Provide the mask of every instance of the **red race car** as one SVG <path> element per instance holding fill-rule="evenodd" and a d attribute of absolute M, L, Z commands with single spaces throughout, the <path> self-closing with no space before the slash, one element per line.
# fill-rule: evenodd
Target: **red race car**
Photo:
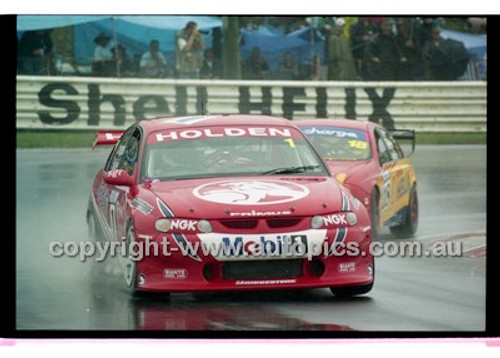
<path fill-rule="evenodd" d="M 370 214 L 371 218 L 373 236 L 375 237 L 382 226 L 389 227 L 392 233 L 398 236 L 410 236 L 416 233 L 418 225 L 418 206 L 417 187 L 415 171 L 408 158 L 413 152 L 415 145 L 415 132 L 411 130 L 395 130 L 389 131 L 376 123 L 364 121 L 325 119 L 310 119 L 295 122 L 318 150 L 337 180 L 342 183 L 351 191 L 354 196 L 364 203 Z M 405 154 L 396 139 L 408 141 L 411 146 Z"/>
<path fill-rule="evenodd" d="M 133 293 L 150 291 L 179 292 L 329 287 L 335 295 L 347 296 L 366 293 L 372 288 L 374 276 L 373 258 L 370 253 L 371 233 L 369 216 L 364 206 L 333 178 L 319 155 L 303 134 L 289 120 L 267 116 L 241 115 L 208 115 L 174 118 L 159 118 L 136 122 L 124 132 L 98 132 L 95 145 L 115 143 L 103 169 L 98 172 L 93 183 L 87 214 L 90 236 L 100 245 L 112 243 L 121 265 L 126 287 Z"/>

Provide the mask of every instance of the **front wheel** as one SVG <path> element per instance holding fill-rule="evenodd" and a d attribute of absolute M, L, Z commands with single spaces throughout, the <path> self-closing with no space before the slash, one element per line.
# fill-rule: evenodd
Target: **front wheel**
<path fill-rule="evenodd" d="M 137 292 L 137 285 L 138 281 L 137 274 L 137 263 L 133 256 L 131 251 L 133 243 L 135 242 L 135 235 L 133 227 L 133 224 L 130 220 L 127 224 L 125 241 L 126 249 L 126 256 L 120 258 L 125 285 L 126 289 L 133 295 Z"/>
<path fill-rule="evenodd" d="M 416 185 L 414 184 L 410 192 L 410 196 L 408 206 L 408 210 L 404 222 L 400 225 L 390 227 L 391 232 L 396 235 L 402 237 L 408 237 L 412 236 L 416 233 L 418 226 L 418 214 L 419 216 L 418 207 L 418 201 Z"/>
<path fill-rule="evenodd" d="M 375 187 L 370 198 L 370 216 L 372 235 L 372 239 L 376 239 L 379 233 L 380 227 L 380 212 L 379 207 L 380 197 L 378 189 Z"/>

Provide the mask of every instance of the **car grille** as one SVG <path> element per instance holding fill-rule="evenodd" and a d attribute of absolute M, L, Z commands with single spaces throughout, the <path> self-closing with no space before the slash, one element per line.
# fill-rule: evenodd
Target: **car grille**
<path fill-rule="evenodd" d="M 259 221 L 254 219 L 250 219 L 248 220 L 223 220 L 222 219 L 221 224 L 231 229 L 253 229 L 257 227 L 258 222 Z"/>
<path fill-rule="evenodd" d="M 279 229 L 291 227 L 298 225 L 303 219 L 299 217 L 295 218 L 279 218 L 257 219 L 231 219 L 221 220 L 220 223 L 224 226 L 229 229 L 234 229 L 249 230 L 254 229 L 258 226 L 260 219 L 266 222 L 268 228 L 273 229 Z"/>
<path fill-rule="evenodd" d="M 250 261 L 224 262 L 222 266 L 222 275 L 224 280 L 249 279 L 267 279 L 292 278 L 301 277 L 303 273 L 302 266 L 302 260 L 298 259 L 291 260 L 278 260 L 256 261 Z"/>
<path fill-rule="evenodd" d="M 283 219 L 268 219 L 267 222 L 268 227 L 273 228 L 282 228 L 294 226 L 300 223 L 301 219 L 299 218 L 287 218 Z"/>

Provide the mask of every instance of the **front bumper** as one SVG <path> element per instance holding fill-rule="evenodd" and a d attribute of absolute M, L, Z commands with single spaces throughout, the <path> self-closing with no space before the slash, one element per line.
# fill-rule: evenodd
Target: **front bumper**
<path fill-rule="evenodd" d="M 330 254 L 324 250 L 317 255 L 311 255 L 299 258 L 279 256 L 259 257 L 231 255 L 223 257 L 203 253 L 201 249 L 187 256 L 180 250 L 179 239 L 194 245 L 201 242 L 200 235 L 196 234 L 172 235 L 174 234 L 153 236 L 152 241 L 159 244 L 168 241 L 172 249 L 167 256 L 160 250 L 158 255 L 147 255 L 137 262 L 138 285 L 137 289 L 141 291 L 186 292 L 296 288 L 313 288 L 363 285 L 372 283 L 374 275 L 373 258 L 369 251 L 371 240 L 371 230 L 358 227 L 350 227 L 342 242 L 339 242 L 339 229 L 322 230 L 323 248 L 330 248 L 336 241 L 341 244 L 340 250 L 355 244 L 360 252 L 354 256 L 350 250 L 343 250 L 343 253 Z M 137 241 L 141 241 L 141 235 L 137 235 Z M 290 235 L 295 233 L 286 233 L 282 235 Z"/>

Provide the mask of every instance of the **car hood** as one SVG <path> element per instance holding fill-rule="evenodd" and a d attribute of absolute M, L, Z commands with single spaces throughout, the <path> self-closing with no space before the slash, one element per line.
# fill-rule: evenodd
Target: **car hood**
<path fill-rule="evenodd" d="M 325 161 L 334 177 L 341 173 L 345 173 L 348 177 L 352 175 L 369 164 L 369 160 L 364 160 L 362 161 Z"/>
<path fill-rule="evenodd" d="M 279 215 L 310 216 L 341 211 L 343 200 L 348 200 L 347 196 L 343 196 L 340 186 L 336 181 L 329 177 L 256 176 L 252 177 L 241 177 L 175 180 L 153 183 L 149 189 L 157 198 L 155 203 L 165 216 L 192 218 L 219 219 L 238 216 L 275 216 Z"/>

